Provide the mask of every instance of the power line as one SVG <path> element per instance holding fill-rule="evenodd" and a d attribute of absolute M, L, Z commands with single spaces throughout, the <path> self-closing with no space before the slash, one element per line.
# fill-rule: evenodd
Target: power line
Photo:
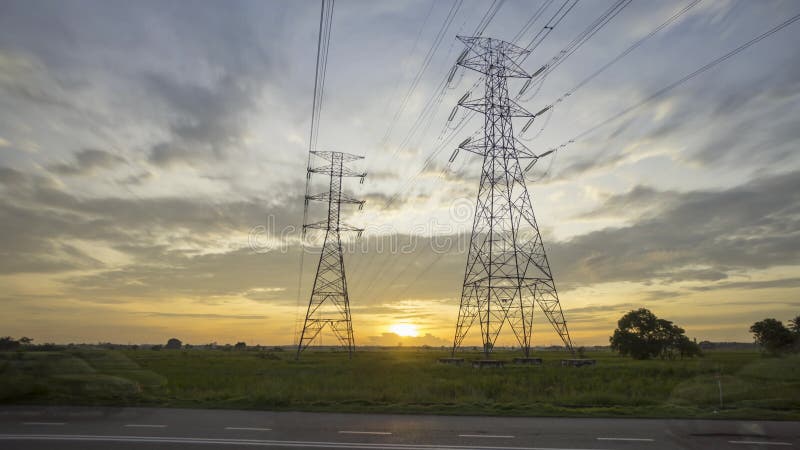
<path fill-rule="evenodd" d="M 549 150 L 557 151 L 604 126 L 658 98 L 668 92 L 738 54 L 753 45 L 767 38 L 800 19 L 800 13 L 791 17 L 767 31 L 759 35 L 739 46 L 727 53 L 709 62 L 701 67 L 660 89 L 641 101 L 598 123 L 584 131 L 576 135 L 568 141 Z"/>
<path fill-rule="evenodd" d="M 451 71 L 443 78 L 434 91 L 433 96 L 429 97 L 421 112 L 407 133 L 392 153 L 392 157 L 396 155 L 407 146 L 423 124 L 427 123 L 427 127 L 431 126 L 431 121 L 427 120 L 435 113 L 437 107 L 441 102 L 444 96 L 449 79 L 454 73 Z M 484 14 L 472 34 L 478 36 L 483 33 L 503 4 L 505 0 L 495 0 L 490 6 Z M 455 70 L 455 65 L 451 68 Z"/>
<path fill-rule="evenodd" d="M 425 27 L 429 20 L 432 12 L 436 4 L 436 1 L 430 1 L 431 5 L 418 31 L 411 49 L 407 55 L 406 59 L 408 59 L 415 54 L 422 35 Z M 393 95 L 387 99 L 386 105 L 384 111 L 388 109 L 390 105 L 391 101 L 396 95 L 398 91 L 401 80 L 402 79 L 398 77 L 393 90 Z"/>
<path fill-rule="evenodd" d="M 530 41 L 524 48 L 530 52 L 523 57 L 519 63 L 523 62 L 547 37 L 552 31 L 577 4 L 579 0 L 565 0 L 563 3 L 543 27 Z"/>
<path fill-rule="evenodd" d="M 605 64 L 596 70 L 554 101 L 549 104 L 549 109 L 548 116 L 543 126 L 537 133 L 537 135 L 529 140 L 535 139 L 543 132 L 544 128 L 549 122 L 556 105 L 572 95 L 578 90 L 629 54 L 676 20 L 703 0 L 693 0 L 687 5 L 675 13 L 655 28 L 649 33 L 635 42 Z M 533 98 L 542 86 L 543 78 L 534 94 L 523 101 L 528 101 Z"/>
<path fill-rule="evenodd" d="M 330 37 L 333 13 L 333 9 L 335 5 L 335 0 L 321 0 L 320 19 L 318 36 L 316 62 L 315 76 L 312 103 L 312 117 L 309 134 L 307 167 L 310 167 L 312 152 L 316 147 L 324 89 L 324 85 L 327 69 L 327 57 L 330 44 Z M 293 341 L 297 340 L 300 305 L 304 264 L 305 242 L 303 233 L 300 240 L 301 246 L 300 250 L 295 323 Z M 307 204 L 304 200 L 303 225 L 307 223 L 308 209 Z M 310 177 L 307 177 L 304 198 L 309 197 Z"/>
<path fill-rule="evenodd" d="M 703 0 L 693 0 L 692 2 L 674 14 L 664 22 L 630 46 L 614 58 L 587 77 L 566 93 L 562 98 L 570 95 L 579 89 L 599 75 L 611 66 L 640 46 L 649 39 L 668 26 Z"/>
<path fill-rule="evenodd" d="M 632 0 L 621 0 L 616 3 L 577 37 L 564 49 L 560 53 L 546 70 L 546 75 L 554 70 L 574 53 L 598 32 L 632 2 Z"/>
<path fill-rule="evenodd" d="M 546 9 L 555 0 L 546 0 L 534 13 L 528 20 L 520 31 L 514 37 L 511 42 L 515 43 L 525 35 Z"/>
<path fill-rule="evenodd" d="M 572 10 L 577 4 L 579 0 L 565 0 L 555 13 L 553 14 L 543 27 L 541 31 L 534 36 L 526 47 L 527 50 L 532 51 L 541 44 L 552 31 Z M 443 150 L 445 145 L 464 127 L 469 120 L 477 114 L 473 111 L 469 111 L 465 117 L 456 128 L 450 138 L 446 143 L 435 150 L 432 154 L 425 162 L 420 170 L 409 179 L 405 186 L 409 185 L 421 175 L 425 171 L 432 160 Z M 401 190 L 388 199 L 382 209 L 385 209 L 392 205 L 403 192 Z M 536 20 L 530 20 L 517 35 L 521 37 L 524 33 L 521 31 L 529 27 Z M 537 18 L 545 11 L 541 8 L 534 13 L 533 18 Z M 475 89 L 483 79 L 481 76 L 474 84 L 470 91 Z M 426 116 L 426 112 L 424 110 L 417 121 L 421 123 Z M 519 62 L 520 64 L 531 53 L 527 53 Z M 405 143 L 405 142 L 394 152 L 396 153 Z M 624 0 L 620 0 L 616 3 L 620 3 Z M 440 83 L 441 88 L 444 83 Z M 515 99 L 519 99 L 518 95 Z"/>
<path fill-rule="evenodd" d="M 470 111 L 459 123 L 454 131 L 425 161 L 422 168 L 404 183 L 404 187 L 389 198 L 381 208 L 381 212 L 390 207 L 417 178 L 424 172 L 437 156 L 463 128 L 476 113 Z M 548 21 L 543 29 L 543 33 L 537 34 L 540 38 L 534 38 L 529 45 L 530 46 L 535 42 L 534 48 L 539 45 L 576 5 L 579 0 L 566 0 Z M 395 150 L 393 156 L 406 145 L 412 134 L 416 132 L 419 126 L 431 112 L 429 108 L 441 101 L 446 87 L 447 77 L 440 82 L 435 94 L 428 102 L 407 136 Z M 502 3 L 498 4 L 494 2 L 488 9 L 476 28 L 475 35 L 482 34 L 489 22 L 494 16 Z M 517 34 L 520 38 L 543 12 L 545 8 L 539 8 Z M 396 260 L 390 263 L 385 263 L 376 272 L 376 276 L 372 276 L 367 291 L 372 286 L 389 265 L 397 264 Z M 438 182 L 449 169 L 449 164 L 440 172 L 436 179 Z M 474 84 L 471 90 L 475 90 L 483 78 L 481 77 Z M 369 260 L 370 265 L 374 259 L 374 255 Z M 488 16 L 489 20 L 483 20 Z M 550 1 L 544 4 L 549 5 Z"/>
<path fill-rule="evenodd" d="M 434 55 L 441 43 L 445 35 L 462 4 L 462 0 L 454 0 L 446 17 L 424 59 L 408 90 L 402 100 L 398 109 L 395 113 L 391 121 L 389 126 L 382 139 L 379 146 L 385 145 L 392 133 L 399 118 L 404 111 L 410 99 L 417 87 L 424 73 L 430 64 Z"/>
<path fill-rule="evenodd" d="M 432 115 L 435 111 L 434 107 L 440 104 L 445 92 L 449 77 L 449 73 L 442 80 L 434 91 L 434 95 L 429 98 L 421 113 L 411 128 L 398 147 L 393 151 L 392 156 L 395 156 L 401 149 L 405 147 L 421 125 L 426 122 L 425 118 Z M 475 29 L 474 34 L 478 35 L 483 33 L 495 16 L 505 0 L 495 0 L 489 7 L 480 20 Z M 397 198 L 398 194 L 396 194 L 381 207 L 381 211 L 386 210 L 392 203 Z M 379 277 L 379 276 L 373 276 L 370 281 L 367 289 L 368 291 Z M 381 275 L 388 265 L 384 264 L 376 273 Z M 376 255 L 371 255 L 367 263 L 371 264 Z M 414 179 L 423 171 L 421 171 L 413 177 Z M 428 120 L 426 125 L 430 126 L 431 122 Z"/>
<path fill-rule="evenodd" d="M 548 71 L 547 66 L 543 67 L 544 75 L 541 81 L 559 64 L 565 60 L 606 25 L 611 20 L 630 4 L 631 0 L 619 0 L 595 20 L 569 43 L 553 60 L 558 63 Z M 547 36 L 565 17 L 576 5 L 578 1 L 566 0 L 552 16 L 543 28 L 527 45 L 532 49 L 538 47 Z M 595 76 L 626 55 L 679 17 L 702 0 L 695 0 L 686 7 L 672 16 L 646 36 L 635 43 L 627 50 L 592 75 Z M 422 168 L 409 181 L 406 186 L 410 185 L 427 169 L 430 164 L 464 126 L 475 113 L 469 112 L 459 123 L 455 128 L 449 139 L 436 149 L 432 153 L 425 161 Z M 523 30 L 529 29 L 536 18 L 542 14 L 549 2 L 545 2 L 534 14 L 524 26 Z M 553 109 L 551 105 L 543 125 L 532 139 L 538 138 L 552 119 Z M 401 189 L 386 202 L 384 209 L 393 204 L 402 193 Z M 449 162 L 436 179 L 438 181 L 448 171 L 450 164 Z M 522 30 L 515 37 L 515 41 L 525 34 Z M 552 163 L 546 172 L 547 174 L 552 168 Z M 541 82 L 537 90 L 542 88 Z M 518 93 L 516 100 L 522 95 Z"/>
<path fill-rule="evenodd" d="M 333 9 L 335 0 L 329 0 L 331 5 L 328 9 L 325 21 L 326 28 L 324 32 L 323 44 L 324 48 L 322 55 L 322 62 L 321 69 L 322 73 L 320 78 L 319 97 L 317 104 L 317 113 L 316 128 L 314 132 L 313 145 L 315 151 L 316 149 L 318 140 L 320 123 L 320 117 L 322 109 L 322 104 L 324 97 L 324 92 L 327 70 L 327 63 L 331 38 L 331 28 L 333 16 Z"/>

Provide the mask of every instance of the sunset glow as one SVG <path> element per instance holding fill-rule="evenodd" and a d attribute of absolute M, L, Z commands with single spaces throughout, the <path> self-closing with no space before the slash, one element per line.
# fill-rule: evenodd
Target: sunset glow
<path fill-rule="evenodd" d="M 420 334 L 417 326 L 413 324 L 403 323 L 398 323 L 390 326 L 389 329 L 391 332 L 403 337 L 416 337 Z"/>

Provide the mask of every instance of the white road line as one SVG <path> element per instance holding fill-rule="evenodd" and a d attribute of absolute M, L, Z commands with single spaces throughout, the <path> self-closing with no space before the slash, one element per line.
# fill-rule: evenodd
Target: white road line
<path fill-rule="evenodd" d="M 349 431 L 346 430 L 342 431 L 338 431 L 339 434 L 351 434 L 372 435 L 389 435 L 393 434 L 391 432 L 375 431 Z"/>
<path fill-rule="evenodd" d="M 226 430 L 233 430 L 254 431 L 271 431 L 271 428 L 267 428 L 249 427 L 225 427 Z"/>
<path fill-rule="evenodd" d="M 457 435 L 460 437 L 475 438 L 502 438 L 511 439 L 516 437 L 512 435 L 493 435 L 473 434 L 461 434 Z"/>
<path fill-rule="evenodd" d="M 645 442 L 654 442 L 654 439 L 648 438 L 637 438 L 615 437 L 598 437 L 595 439 L 602 441 L 622 441 Z"/>
<path fill-rule="evenodd" d="M 23 425 L 32 426 L 62 426 L 66 424 L 65 422 L 23 422 Z"/>
<path fill-rule="evenodd" d="M 787 446 L 791 446 L 794 444 L 786 442 L 764 441 L 727 441 L 732 444 L 756 445 L 766 445 Z"/>
<path fill-rule="evenodd" d="M 474 450 L 604 450 L 600 449 L 529 447 L 472 446 L 460 445 L 424 445 L 364 443 L 266 440 L 175 437 L 145 436 L 88 435 L 64 435 L 0 434 L 0 441 L 68 441 L 91 442 L 137 442 L 160 443 L 197 444 L 212 444 L 216 445 L 280 447 L 353 449 L 390 450 L 461 450 L 465 449 Z"/>
<path fill-rule="evenodd" d="M 124 427 L 137 428 L 164 428 L 168 425 L 158 424 L 125 424 Z"/>

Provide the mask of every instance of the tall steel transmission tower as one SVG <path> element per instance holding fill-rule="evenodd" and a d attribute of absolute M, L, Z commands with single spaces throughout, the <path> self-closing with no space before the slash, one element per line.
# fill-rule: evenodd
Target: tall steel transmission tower
<path fill-rule="evenodd" d="M 467 47 L 457 64 L 483 74 L 485 81 L 485 96 L 471 101 L 466 94 L 459 102 L 459 106 L 484 114 L 484 135 L 482 139 L 467 139 L 452 153 L 451 162 L 461 149 L 482 156 L 482 170 L 453 346 L 453 355 L 460 346 L 475 320 L 479 320 L 485 357 L 489 357 L 504 324 L 508 323 L 525 355 L 529 357 L 533 327 L 534 308 L 537 304 L 568 348 L 572 351 L 572 343 L 559 301 L 556 288 L 523 174 L 543 155 L 536 155 L 514 137 L 512 118 L 528 118 L 528 127 L 535 116 L 509 98 L 507 84 L 509 78 L 532 78 L 514 61 L 529 52 L 510 43 L 492 38 L 458 36 Z M 528 166 L 523 170 L 520 160 L 528 160 Z"/>
<path fill-rule="evenodd" d="M 364 157 L 340 152 L 322 151 L 311 151 L 311 155 L 328 163 L 313 167 L 310 158 L 307 173 L 308 180 L 313 173 L 329 174 L 329 188 L 327 192 L 305 196 L 305 208 L 310 200 L 328 202 L 328 212 L 326 220 L 303 225 L 303 235 L 308 228 L 325 230 L 325 236 L 302 332 L 299 339 L 296 357 L 312 343 L 327 324 L 342 346 L 346 348 L 351 358 L 354 351 L 354 340 L 341 239 L 341 233 L 354 231 L 360 233 L 364 230 L 340 223 L 341 204 L 357 204 L 361 210 L 365 202 L 354 198 L 342 192 L 342 178 L 347 177 L 358 177 L 362 183 L 366 174 L 347 167 L 346 163 L 361 159 Z"/>

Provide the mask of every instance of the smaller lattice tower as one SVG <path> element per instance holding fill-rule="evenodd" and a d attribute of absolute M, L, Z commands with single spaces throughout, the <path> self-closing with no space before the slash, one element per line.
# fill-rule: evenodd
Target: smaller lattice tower
<path fill-rule="evenodd" d="M 365 202 L 354 198 L 342 192 L 342 178 L 347 177 L 357 177 L 363 183 L 366 172 L 356 172 L 345 164 L 364 157 L 340 152 L 324 151 L 312 151 L 315 160 L 310 159 L 307 174 L 308 180 L 313 173 L 329 175 L 329 188 L 327 192 L 305 196 L 305 208 L 311 200 L 328 203 L 328 212 L 326 220 L 302 225 L 304 237 L 307 229 L 315 229 L 324 230 L 325 236 L 305 320 L 298 344 L 296 357 L 312 343 L 327 324 L 342 346 L 346 349 L 351 357 L 354 350 L 354 339 L 341 239 L 341 232 L 356 232 L 360 235 L 363 230 L 341 223 L 340 218 L 341 204 L 357 204 L 361 210 Z M 312 161 L 324 160 L 322 165 L 314 167 Z"/>

